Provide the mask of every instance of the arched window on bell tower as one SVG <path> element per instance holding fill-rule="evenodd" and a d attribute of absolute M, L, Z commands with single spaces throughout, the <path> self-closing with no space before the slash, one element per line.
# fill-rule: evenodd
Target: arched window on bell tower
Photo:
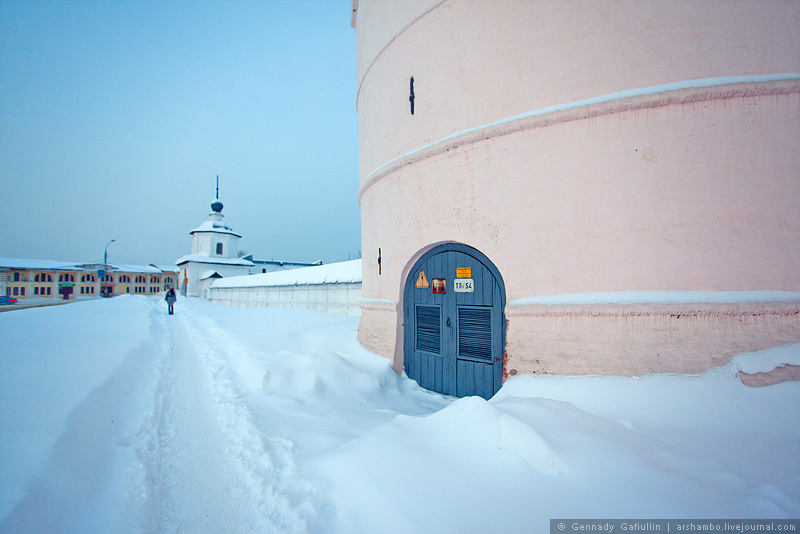
<path fill-rule="evenodd" d="M 216 245 L 216 254 L 218 255 L 222 255 L 223 253 L 223 244 L 220 242 L 219 241 Z"/>

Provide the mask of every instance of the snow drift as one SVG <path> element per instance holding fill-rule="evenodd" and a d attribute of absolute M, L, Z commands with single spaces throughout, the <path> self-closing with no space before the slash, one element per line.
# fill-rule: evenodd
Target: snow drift
<path fill-rule="evenodd" d="M 140 295 L 0 314 L 3 356 L 0 360 L 0 532 L 274 532 L 278 533 L 547 532 L 551 517 L 634 518 L 800 518 L 800 383 L 785 383 L 763 388 L 745 388 L 736 377 L 739 370 L 761 370 L 800 361 L 800 344 L 739 356 L 726 366 L 693 376 L 650 375 L 639 378 L 522 376 L 511 378 L 493 399 L 456 399 L 427 391 L 392 371 L 388 361 L 365 350 L 356 342 L 357 317 L 333 317 L 306 310 L 228 308 L 181 297 L 174 316 L 167 316 L 165 302 Z"/>

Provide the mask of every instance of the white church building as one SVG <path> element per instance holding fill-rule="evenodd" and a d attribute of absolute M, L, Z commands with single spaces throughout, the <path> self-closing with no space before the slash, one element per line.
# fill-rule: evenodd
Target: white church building
<path fill-rule="evenodd" d="M 232 228 L 223 222 L 223 205 L 219 199 L 217 186 L 217 196 L 211 204 L 210 219 L 191 231 L 192 243 L 191 253 L 176 260 L 179 271 L 180 293 L 186 296 L 204 296 L 204 292 L 216 278 L 247 275 L 255 264 L 251 261 L 236 257 L 240 235 L 235 233 Z"/>

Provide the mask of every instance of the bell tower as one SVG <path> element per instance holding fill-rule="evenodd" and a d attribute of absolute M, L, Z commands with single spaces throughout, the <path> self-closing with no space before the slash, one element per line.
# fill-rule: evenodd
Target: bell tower
<path fill-rule="evenodd" d="M 185 292 L 190 296 L 198 295 L 199 281 L 207 272 L 215 272 L 222 276 L 246 275 L 253 264 L 249 261 L 237 258 L 238 242 L 241 235 L 235 233 L 230 226 L 223 222 L 224 215 L 222 214 L 223 204 L 219 199 L 219 177 L 217 176 L 215 197 L 211 203 L 211 211 L 209 219 L 190 232 L 192 239 L 192 245 L 191 254 L 180 259 L 175 263 L 181 267 L 181 280 L 185 282 L 186 286 Z"/>

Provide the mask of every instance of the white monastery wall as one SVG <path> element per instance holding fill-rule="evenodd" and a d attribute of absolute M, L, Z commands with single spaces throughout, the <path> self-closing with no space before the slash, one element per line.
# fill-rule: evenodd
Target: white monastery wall
<path fill-rule="evenodd" d="M 211 285 L 208 298 L 213 302 L 238 307 L 297 308 L 316 310 L 335 315 L 358 315 L 360 311 L 362 268 L 361 260 L 349 261 L 254 275 L 218 279 Z"/>
<path fill-rule="evenodd" d="M 481 1 L 400 2 L 358 0 L 355 24 L 358 40 L 360 163 L 364 300 L 358 339 L 368 348 L 393 359 L 395 370 L 402 371 L 403 351 L 402 291 L 408 271 L 422 254 L 439 243 L 455 242 L 475 247 L 493 261 L 504 279 L 508 302 L 531 296 L 621 290 L 800 291 L 800 74 L 800 2 L 644 1 L 613 2 Z M 507 372 L 639 374 L 650 372 L 694 372 L 723 363 L 733 354 L 800 340 L 800 301 L 783 302 L 671 305 L 507 306 Z M 409 111 L 409 79 L 414 76 L 415 114 Z"/>
<path fill-rule="evenodd" d="M 214 264 L 195 262 L 190 262 L 183 264 L 180 268 L 180 282 L 183 283 L 184 274 L 188 278 L 187 293 L 188 296 L 203 296 L 203 284 L 200 278 L 206 271 L 212 270 L 217 272 L 223 277 L 231 277 L 240 276 L 248 272 L 248 267 L 237 265 L 229 265 L 214 263 Z"/>
<path fill-rule="evenodd" d="M 260 308 L 295 308 L 315 310 L 334 315 L 358 315 L 360 311 L 359 302 L 361 298 L 361 283 L 335 283 L 328 284 L 250 287 L 211 287 L 209 291 L 209 301 L 216 303 L 230 306 Z"/>

